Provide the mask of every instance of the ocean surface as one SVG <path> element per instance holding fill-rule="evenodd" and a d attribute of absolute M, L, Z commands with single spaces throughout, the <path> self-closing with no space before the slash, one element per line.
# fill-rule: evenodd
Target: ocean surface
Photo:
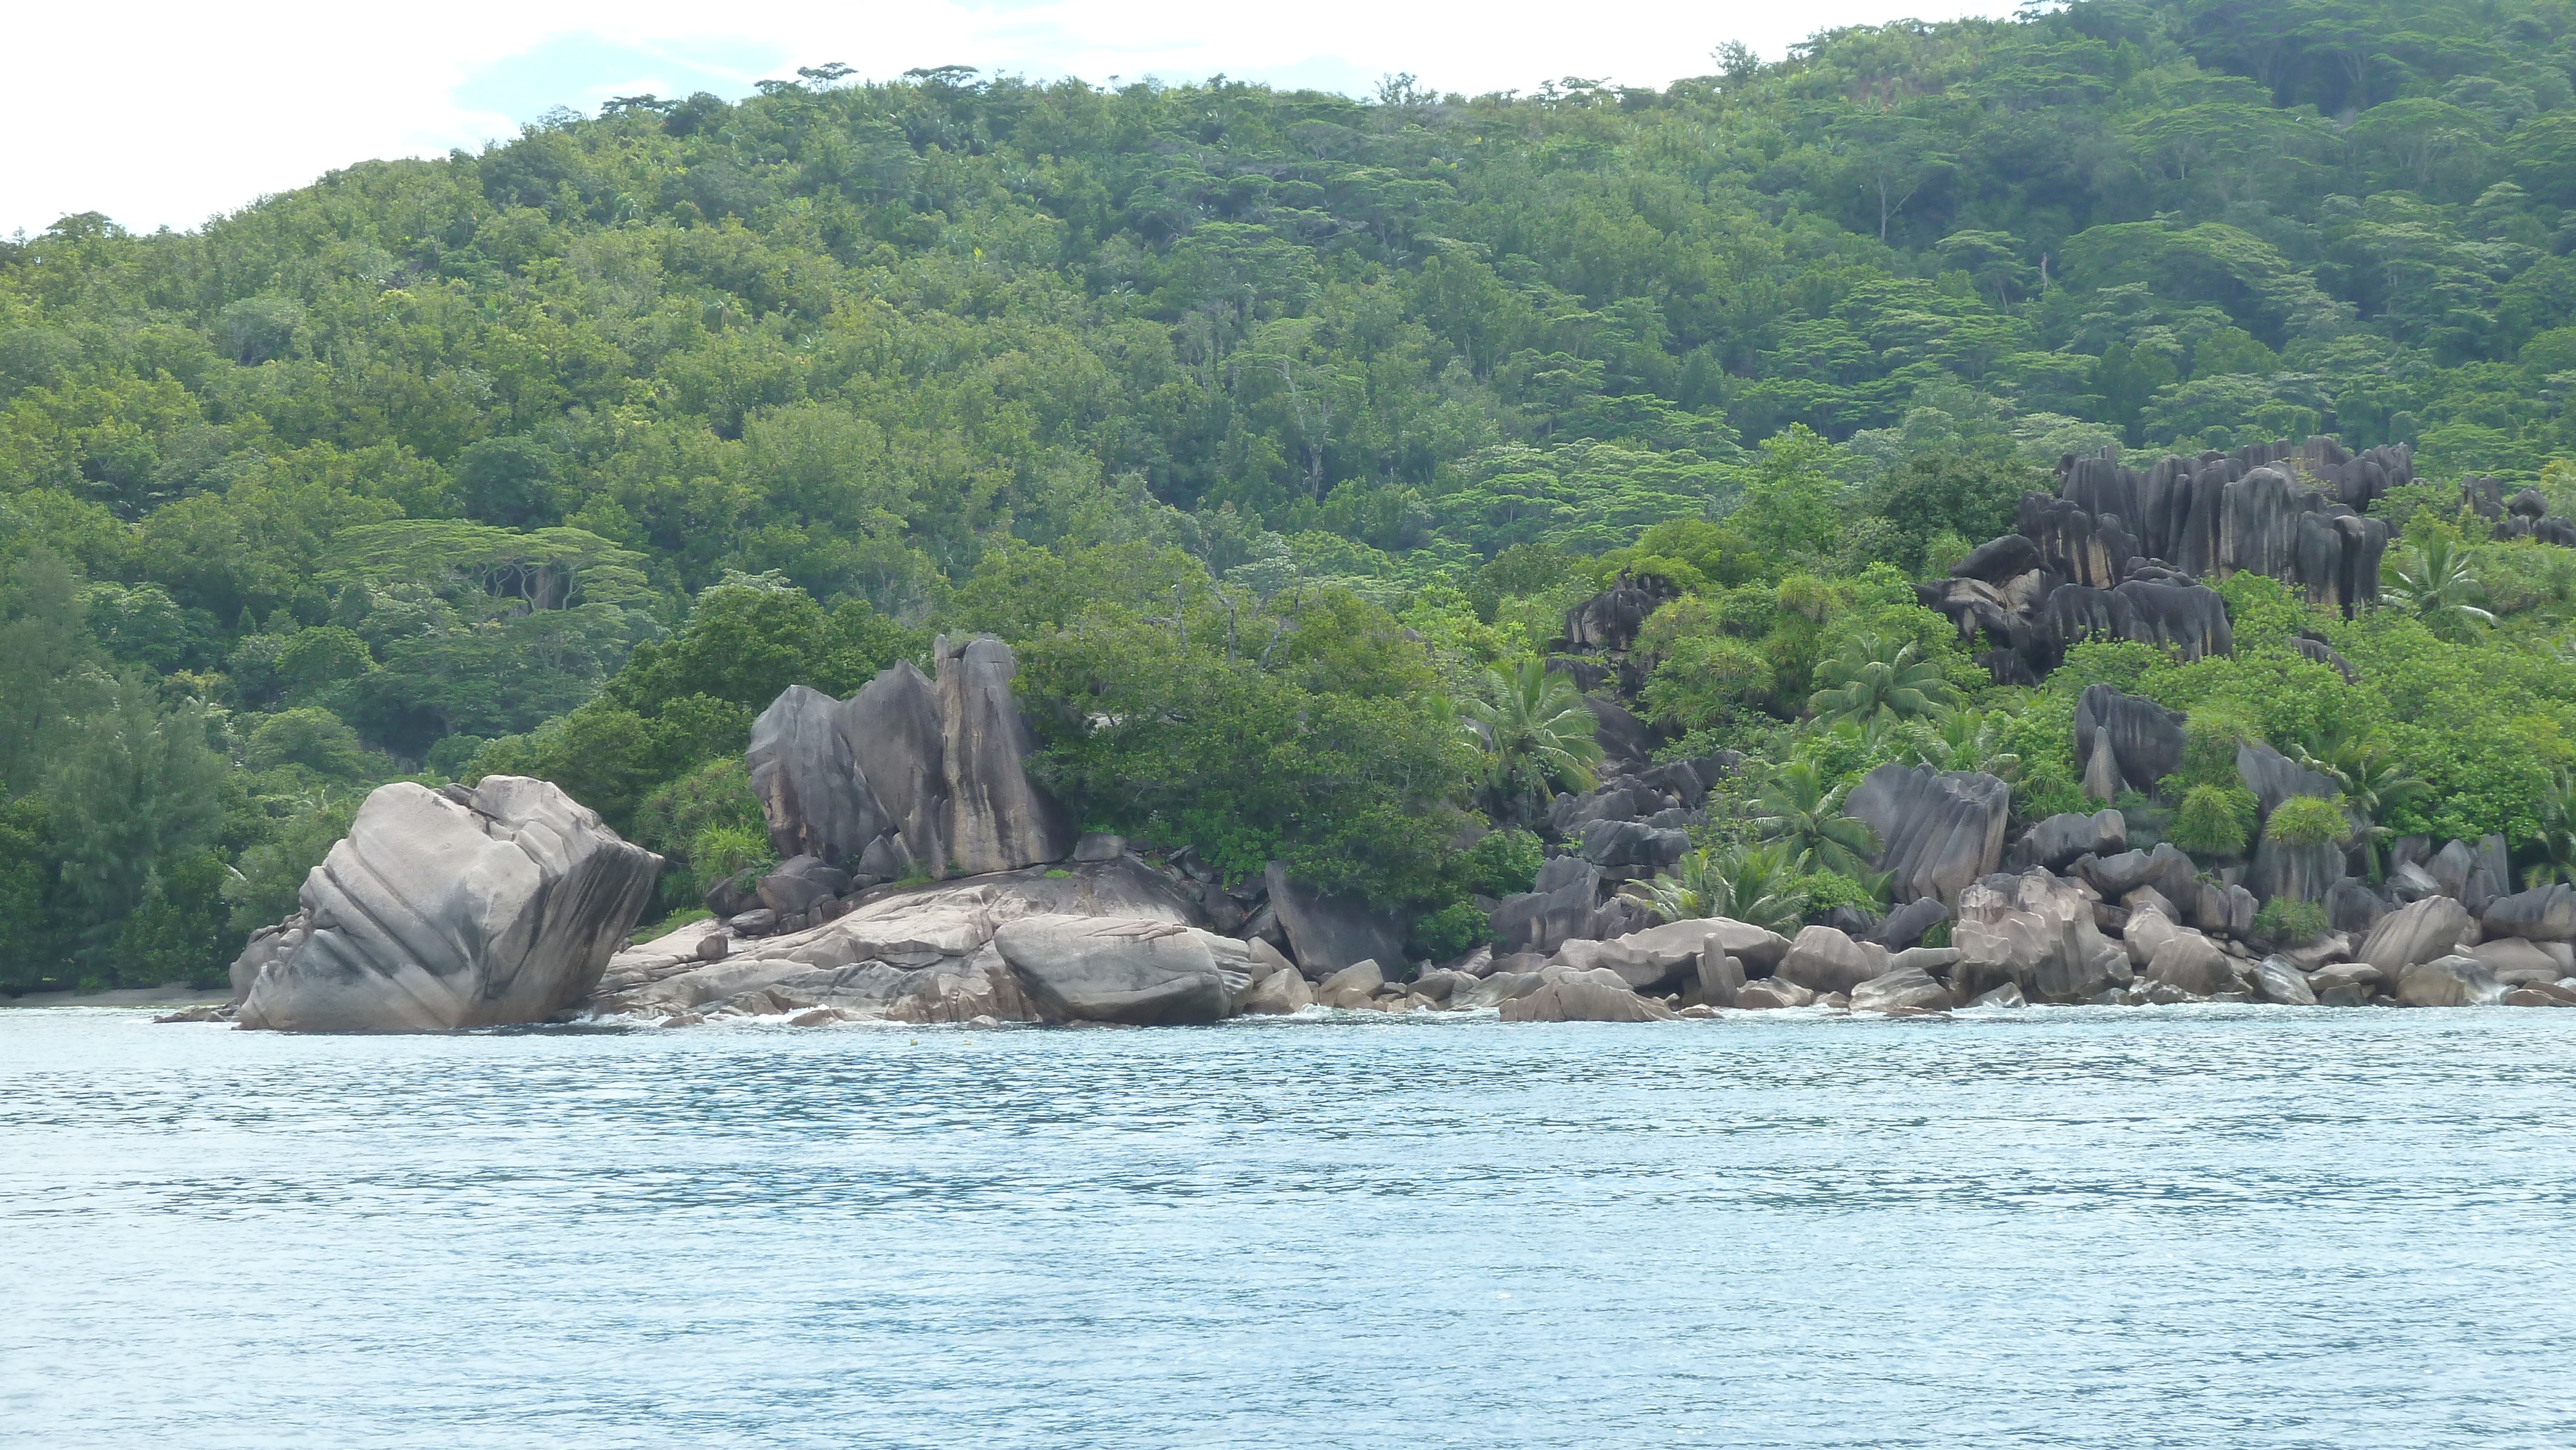
<path fill-rule="evenodd" d="M 294 1038 L 72 1007 L 0 1013 L 0 1444 L 37 1450 L 247 1447 L 829 1447 L 1858 1446 L 2569 1447 L 2576 1434 L 2576 1012 L 2204 1008 L 2047 1010 L 1918 1022 L 1768 1016 L 1646 1026 L 1541 1026 L 1440 1018 L 1262 1021 L 1173 1030 L 733 1029 Z"/>

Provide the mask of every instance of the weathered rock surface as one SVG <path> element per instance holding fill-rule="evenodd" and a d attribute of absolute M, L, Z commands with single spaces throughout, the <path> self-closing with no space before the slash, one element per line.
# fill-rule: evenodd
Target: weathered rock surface
<path fill-rule="evenodd" d="M 754 794 L 759 799 L 773 847 L 786 859 L 808 856 L 833 862 L 854 858 L 891 825 L 883 808 L 854 761 L 842 703 L 805 685 L 789 686 L 755 719 L 745 759 Z"/>
<path fill-rule="evenodd" d="M 1199 906 L 1179 886 L 1128 857 L 1050 875 L 1044 868 L 871 892 L 842 916 L 792 934 L 733 940 L 721 960 L 703 960 L 699 949 L 708 931 L 701 923 L 614 956 L 587 1006 L 597 1016 L 658 1016 L 720 1010 L 759 1014 L 788 1009 L 756 994 L 796 983 L 808 973 L 857 972 L 835 985 L 808 979 L 803 986 L 828 985 L 836 995 L 807 1001 L 856 1015 L 908 1020 L 896 1006 L 916 994 L 945 990 L 933 978 L 962 971 L 986 949 L 1001 924 L 1031 916 L 1105 917 L 1204 926 Z M 1033 1007 L 987 1011 L 1000 1020 L 1037 1020 Z M 1251 944 L 1218 937 L 1218 953 L 1250 953 Z M 991 961 L 1007 981 L 1016 981 L 997 955 Z"/>
<path fill-rule="evenodd" d="M 1741 1009 L 1750 1010 L 1789 1008 L 1811 1005 L 1817 1000 L 1817 994 L 1794 983 L 1773 977 L 1747 982 L 1738 992 L 1736 1006 Z"/>
<path fill-rule="evenodd" d="M 2236 976 L 2226 955 L 2207 938 L 2196 933 L 2178 933 L 2157 948 L 2144 973 L 2147 981 L 2164 984 L 2195 996 L 2204 997 L 2236 988 Z"/>
<path fill-rule="evenodd" d="M 2292 963 L 2279 956 L 2270 956 L 2256 964 L 2253 975 L 2253 987 L 2265 1000 L 2286 1005 L 2316 1005 L 2317 997 L 2306 976 Z"/>
<path fill-rule="evenodd" d="M 2544 941 L 2568 941 L 2576 938 L 2576 888 L 2562 882 L 2491 899 L 2480 914 L 2482 928 L 2489 937 L 2505 936 Z"/>
<path fill-rule="evenodd" d="M 2507 991 L 2483 963 L 2466 955 L 2448 955 L 2406 966 L 2398 975 L 2395 995 L 2400 1002 L 2414 1006 L 2441 1007 L 2483 1006 L 2498 1004 Z"/>
<path fill-rule="evenodd" d="M 1866 939 L 1894 951 L 1901 951 L 1914 946 L 1935 926 L 1950 919 L 1950 913 L 1946 905 L 1937 897 L 1923 897 L 1893 909 L 1866 933 Z"/>
<path fill-rule="evenodd" d="M 407 782 L 378 787 L 360 808 L 349 833 L 308 876 L 300 894 L 301 911 L 282 930 L 255 939 L 245 954 L 239 1021 L 243 1027 L 311 1031 L 429 1031 L 542 1021 L 585 997 L 642 912 L 662 861 L 623 840 L 550 782 L 490 775 L 478 787 L 435 790 Z"/>
<path fill-rule="evenodd" d="M 2074 730 L 2079 769 L 2090 780 L 2096 770 L 2096 752 L 2107 746 L 2110 752 L 2110 785 L 2114 794 L 2123 788 L 2151 793 L 2158 781 L 2180 769 L 2185 744 L 2184 715 L 2144 698 L 2128 696 L 2107 684 L 2089 685 L 2078 699 Z M 2125 848 L 2125 826 L 2116 850 Z"/>
<path fill-rule="evenodd" d="M 2437 895 L 2418 900 L 2390 914 L 2371 930 L 2357 954 L 2358 959 L 2373 966 L 2391 980 L 2397 979 L 2406 967 L 2448 956 L 2471 919 L 2466 908 L 2450 897 Z"/>
<path fill-rule="evenodd" d="M 1312 891 L 1291 879 L 1283 862 L 1271 862 L 1267 874 L 1270 904 L 1285 930 L 1298 968 L 1314 981 L 1361 960 L 1401 964 L 1406 925 L 1401 917 L 1364 901 Z"/>
<path fill-rule="evenodd" d="M 1035 747 L 1034 737 L 1011 692 L 1017 663 L 1010 649 L 996 638 L 980 637 L 954 645 L 944 636 L 934 641 L 935 689 L 942 727 L 943 765 L 947 792 L 945 843 L 952 863 L 962 875 L 990 874 L 1060 860 L 1069 854 L 1077 834 L 1062 807 L 1027 778 L 1025 763 Z"/>
<path fill-rule="evenodd" d="M 1847 798 L 1846 812 L 1870 824 L 1882 846 L 1875 866 L 1889 873 L 1891 898 L 1900 904 L 1927 897 L 1947 899 L 1978 878 L 1994 871 L 2001 857 L 2010 809 L 2010 789 L 2004 782 L 1981 772 L 1936 772 L 1927 767 L 1904 767 L 1891 762 L 1874 769 Z"/>
<path fill-rule="evenodd" d="M 2128 849 L 2126 820 L 2118 810 L 2106 809 L 2090 815 L 2074 812 L 2053 815 L 2035 824 L 2012 847 L 2008 867 L 2016 873 L 2036 868 L 2053 872 L 2063 870 L 2073 861 L 2085 855 L 2104 856 L 2118 855 Z"/>
<path fill-rule="evenodd" d="M 1779 980 L 1789 982 L 1819 994 L 1838 992 L 1848 994 L 1861 983 L 1887 974 L 1889 953 L 1873 943 L 1856 942 L 1842 932 L 1826 926 L 1809 925 L 1798 934 L 1772 974 Z"/>
<path fill-rule="evenodd" d="M 1584 971 L 1552 967 L 1540 973 L 1542 980 L 1536 991 L 1498 1003 L 1498 1015 L 1507 1022 L 1643 1022 L 1672 1020 L 1675 1015 L 1671 1008 L 1631 992 L 1617 974 L 1603 969 Z"/>
<path fill-rule="evenodd" d="M 941 703 L 932 681 L 908 661 L 899 661 L 864 685 L 843 708 L 841 717 L 852 764 L 868 784 L 894 833 L 880 842 L 877 857 L 860 869 L 888 880 L 914 874 L 940 875 L 951 858 L 945 836 L 949 791 Z"/>
<path fill-rule="evenodd" d="M 2242 783 L 2257 799 L 2261 811 L 2266 817 L 2288 799 L 2299 796 L 2330 798 L 2340 794 L 2331 781 L 2319 773 L 2292 762 L 2269 745 L 2259 742 L 2240 743 L 2236 756 L 2236 768 Z"/>
<path fill-rule="evenodd" d="M 2142 888 L 2152 888 L 2169 901 L 2176 901 L 2195 891 L 2196 869 L 2187 854 L 2170 844 L 2160 842 L 2150 851 L 2129 850 L 2111 857 L 2078 858 L 2069 871 L 2094 887 L 2106 900 L 2117 901 Z"/>
<path fill-rule="evenodd" d="M 1849 993 L 1850 1010 L 1886 1013 L 1948 1011 L 1953 1005 L 1953 999 L 1945 986 L 1920 967 L 1903 967 L 1855 985 Z"/>
<path fill-rule="evenodd" d="M 1222 971 L 1212 943 L 1226 939 L 1166 921 L 1043 915 L 1012 920 L 997 927 L 992 941 L 1041 1012 L 1051 1020 L 1157 1025 L 1213 1022 L 1228 1016 L 1234 992 L 1249 986 L 1249 975 Z"/>
<path fill-rule="evenodd" d="M 2086 1003 L 2129 984 L 2134 974 L 2124 948 L 2105 939 L 2094 922 L 2093 904 L 2071 883 L 2035 870 L 2018 876 L 1994 874 L 1962 890 L 1951 944 L 1963 954 L 1950 976 L 1953 995 L 1973 998 L 2006 981 L 2014 982 L 2028 999 Z"/>

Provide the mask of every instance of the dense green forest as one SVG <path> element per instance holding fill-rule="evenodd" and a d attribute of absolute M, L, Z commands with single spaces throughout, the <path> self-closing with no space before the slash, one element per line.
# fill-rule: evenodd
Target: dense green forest
<path fill-rule="evenodd" d="M 1522 95 L 1442 96 L 1400 76 L 1366 100 L 1237 84 L 1044 85 L 950 68 L 867 85 L 828 65 L 744 99 L 626 97 L 589 119 L 560 111 L 479 155 L 360 164 L 185 233 L 133 234 L 86 214 L 0 249 L 0 987 L 206 979 L 273 918 L 373 783 L 501 770 L 546 774 L 673 861 L 665 904 L 765 851 L 737 758 L 753 713 L 791 681 L 845 692 L 941 630 L 992 630 L 1018 647 L 1047 777 L 1086 820 L 1245 871 L 1266 859 L 1430 913 L 1429 945 L 1459 937 L 1469 895 L 1526 888 L 1534 841 L 1457 849 L 1472 813 L 1511 826 L 1586 772 L 1543 659 L 1568 608 L 1625 569 L 1668 593 L 1631 662 L 1668 749 L 1751 752 L 1741 817 L 1774 820 L 1889 757 L 1996 768 L 2030 814 L 2073 802 L 2072 695 L 2100 679 L 2192 709 L 2194 727 L 2389 762 L 2430 787 L 2388 793 L 2388 828 L 2506 834 L 2539 871 L 2574 852 L 2555 781 L 2576 758 L 2576 551 L 2494 541 L 2457 507 L 2464 474 L 2532 484 L 2575 513 L 2576 6 L 2553 0 L 2090 0 L 2023 19 L 1830 31 L 1771 64 L 1735 47 L 1661 92 L 1564 79 Z M 2414 444 L 2421 483 L 2379 506 L 2407 531 L 2390 567 L 2446 573 L 2346 622 L 2252 575 L 2227 581 L 2238 654 L 2182 665 L 2143 645 L 2085 645 L 2040 689 L 1995 687 L 1909 582 L 1999 532 L 2061 454 L 2123 448 L 2132 460 L 2311 434 Z M 1909 643 L 1904 709 L 1833 703 Z M 2358 684 L 2287 647 L 2302 626 L 2334 639 Z M 2182 830 L 2226 837 L 2208 798 Z"/>

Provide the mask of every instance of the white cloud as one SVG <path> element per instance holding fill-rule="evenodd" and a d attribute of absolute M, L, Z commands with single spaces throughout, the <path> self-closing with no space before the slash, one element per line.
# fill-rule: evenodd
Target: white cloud
<path fill-rule="evenodd" d="M 923 0 L 900 4 L 746 0 L 713 13 L 701 1 L 451 0 L 428 9 L 264 1 L 225 6 L 155 3 L 27 7 L 10 20 L 11 46 L 0 73 L 22 124 L 21 141 L 0 153 L 0 231 L 39 230 L 67 212 L 100 210 L 130 228 L 185 227 L 362 158 L 433 154 L 503 136 L 554 100 L 589 108 L 619 90 L 746 92 L 754 79 L 836 59 L 873 78 L 946 63 L 1039 76 L 1199 78 L 1211 74 L 1364 91 L 1379 75 L 1406 71 L 1445 91 L 1525 90 L 1566 74 L 1653 86 L 1707 70 L 1718 42 L 1741 38 L 1772 57 L 1813 29 L 1920 14 L 2003 13 L 2008 2 L 1957 0 L 1918 7 L 1884 0 L 1834 0 L 1821 7 L 1719 3 L 1459 3 L 1455 0 L 1310 0 L 1297 8 L 1209 5 L 1202 0 Z"/>

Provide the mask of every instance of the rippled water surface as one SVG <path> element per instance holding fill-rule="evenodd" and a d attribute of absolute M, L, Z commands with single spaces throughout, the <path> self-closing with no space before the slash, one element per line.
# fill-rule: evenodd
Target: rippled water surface
<path fill-rule="evenodd" d="M 2554 1446 L 2576 1445 L 2575 1013 L 2207 1010 L 2055 1010 L 1949 1023 L 1758 1019 L 1651 1026 L 1510 1026 L 1489 1021 L 1267 1022 L 1167 1031 L 756 1030 L 293 1039 L 71 1008 L 0 1013 L 0 1444 L 48 1447 L 940 1447 L 1801 1445 Z"/>

